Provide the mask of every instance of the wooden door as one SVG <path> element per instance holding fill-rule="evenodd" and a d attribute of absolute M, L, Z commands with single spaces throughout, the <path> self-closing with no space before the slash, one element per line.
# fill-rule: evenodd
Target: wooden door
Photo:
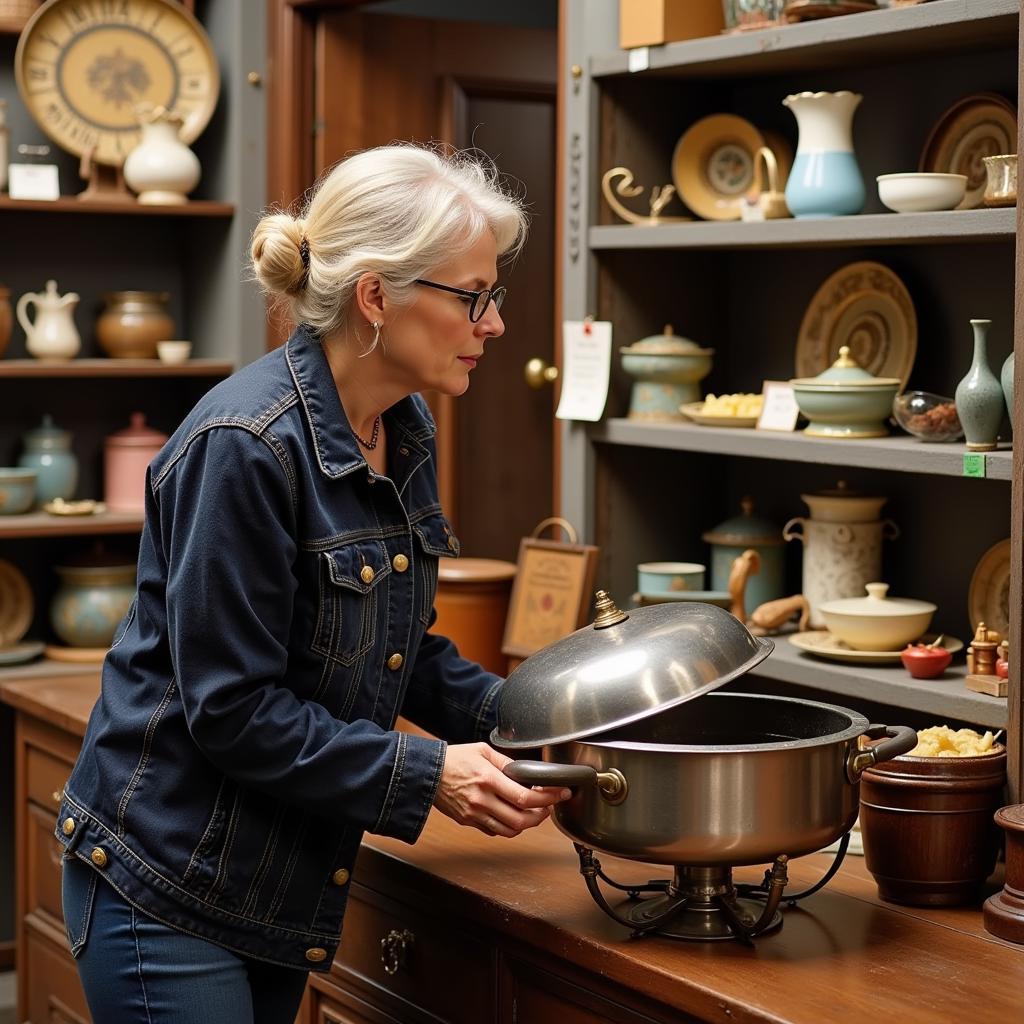
<path fill-rule="evenodd" d="M 554 362 L 554 219 L 556 32 L 549 30 L 326 10 L 314 14 L 314 174 L 319 174 L 351 151 L 399 140 L 441 140 L 462 146 L 475 145 L 494 159 L 501 171 L 521 181 L 532 215 L 531 239 L 515 266 L 499 274 L 510 290 L 503 312 L 507 328 L 505 337 L 490 343 L 468 393 L 455 402 L 428 395 L 437 419 L 441 499 L 469 556 L 515 559 L 520 538 L 553 511 L 553 388 L 533 392 L 525 383 L 523 368 L 531 356 Z"/>

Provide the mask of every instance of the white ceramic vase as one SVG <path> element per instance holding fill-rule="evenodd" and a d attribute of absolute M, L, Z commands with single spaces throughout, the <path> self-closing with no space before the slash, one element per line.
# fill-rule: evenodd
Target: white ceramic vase
<path fill-rule="evenodd" d="M 138 146 L 129 153 L 124 165 L 124 178 L 129 187 L 138 194 L 138 203 L 153 205 L 183 204 L 200 179 L 201 170 L 198 158 L 179 138 L 180 117 L 161 110 L 149 115 L 154 119 L 141 125 L 142 139 Z"/>

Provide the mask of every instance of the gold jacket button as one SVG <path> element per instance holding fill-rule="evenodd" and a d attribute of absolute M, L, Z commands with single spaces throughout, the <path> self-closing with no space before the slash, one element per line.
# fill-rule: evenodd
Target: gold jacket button
<path fill-rule="evenodd" d="M 403 554 L 397 554 L 392 561 L 392 566 L 396 572 L 403 573 L 408 569 L 409 563 L 408 558 Z"/>
<path fill-rule="evenodd" d="M 99 868 L 103 868 L 107 865 L 108 859 L 107 855 L 102 849 L 97 847 L 92 850 L 91 855 L 92 862 Z"/>
<path fill-rule="evenodd" d="M 327 956 L 326 950 L 320 947 L 314 947 L 306 950 L 305 955 L 306 959 L 311 962 L 318 963 L 324 961 Z"/>
<path fill-rule="evenodd" d="M 453 536 L 449 535 L 447 541 L 447 545 L 451 551 L 455 551 L 456 547 L 456 541 Z"/>
<path fill-rule="evenodd" d="M 369 566 L 364 566 L 360 573 L 360 578 L 364 583 L 369 584 L 374 579 L 374 570 Z"/>
<path fill-rule="evenodd" d="M 350 877 L 350 873 L 346 868 L 341 868 L 333 872 L 332 879 L 335 884 L 342 887 L 348 883 Z"/>
<path fill-rule="evenodd" d="M 76 824 L 73 818 L 69 817 L 62 822 L 62 830 L 65 836 L 69 836 L 73 834 Z"/>
<path fill-rule="evenodd" d="M 404 660 L 402 655 L 399 653 L 395 653 L 388 658 L 387 665 L 390 670 L 398 670 L 402 665 Z"/>

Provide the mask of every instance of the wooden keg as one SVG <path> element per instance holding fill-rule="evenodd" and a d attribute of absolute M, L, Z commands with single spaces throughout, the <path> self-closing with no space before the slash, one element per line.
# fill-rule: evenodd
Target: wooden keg
<path fill-rule="evenodd" d="M 512 584 L 516 571 L 516 564 L 500 560 L 476 558 L 460 558 L 456 560 L 440 559 L 435 605 L 437 620 L 431 631 L 451 638 L 463 656 L 500 675 L 506 675 L 507 660 L 501 649 Z"/>

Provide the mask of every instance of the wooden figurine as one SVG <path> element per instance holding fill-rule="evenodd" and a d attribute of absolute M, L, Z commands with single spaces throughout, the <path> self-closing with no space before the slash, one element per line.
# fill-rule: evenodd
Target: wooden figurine
<path fill-rule="evenodd" d="M 752 548 L 744 551 L 734 559 L 729 576 L 727 588 L 731 598 L 730 611 L 742 624 L 746 621 L 745 600 L 745 590 L 747 581 L 750 575 L 756 574 L 760 571 L 761 563 L 760 553 Z"/>
<path fill-rule="evenodd" d="M 753 611 L 748 625 L 756 635 L 764 635 L 778 630 L 796 614 L 799 613 L 799 623 L 798 627 L 801 632 L 808 630 L 810 608 L 806 596 L 799 594 L 764 603 Z"/>
<path fill-rule="evenodd" d="M 1006 677 L 998 675 L 997 662 L 1002 639 L 999 633 L 986 627 L 985 622 L 979 622 L 975 635 L 967 651 L 967 670 L 966 685 L 968 689 L 996 697 L 1008 697 L 1008 681 Z"/>

